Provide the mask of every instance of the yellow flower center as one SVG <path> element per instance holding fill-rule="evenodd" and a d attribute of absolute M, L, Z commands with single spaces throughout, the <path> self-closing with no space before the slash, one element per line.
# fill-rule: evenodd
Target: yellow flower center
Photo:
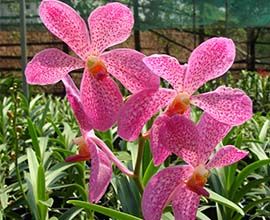
<path fill-rule="evenodd" d="M 168 116 L 172 116 L 176 114 L 180 114 L 180 115 L 184 114 L 189 107 L 190 105 L 190 99 L 189 95 L 185 92 L 181 93 L 179 93 L 168 107 L 166 111 L 166 113 Z"/>
<path fill-rule="evenodd" d="M 91 55 L 91 56 L 88 57 L 86 63 L 89 73 L 91 73 L 96 79 L 101 80 L 107 77 L 108 76 L 108 72 L 106 67 L 104 63 L 99 57 Z"/>
<path fill-rule="evenodd" d="M 191 190 L 195 192 L 200 195 L 206 195 L 208 194 L 206 190 L 203 189 L 203 188 L 206 183 L 210 173 L 209 170 L 206 169 L 204 165 L 201 164 L 195 168 L 192 175 L 186 182 L 187 187 Z"/>

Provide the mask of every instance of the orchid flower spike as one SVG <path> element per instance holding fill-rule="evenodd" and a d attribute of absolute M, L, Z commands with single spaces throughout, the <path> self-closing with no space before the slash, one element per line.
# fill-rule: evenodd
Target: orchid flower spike
<path fill-rule="evenodd" d="M 75 144 L 79 146 L 79 152 L 77 155 L 73 155 L 66 158 L 65 162 L 90 161 L 91 159 L 91 172 L 89 182 L 89 200 L 92 202 L 98 202 L 105 192 L 109 184 L 112 177 L 112 162 L 124 173 L 129 176 L 133 175 L 133 172 L 129 171 L 118 159 L 111 151 L 107 145 L 103 141 L 96 137 L 91 124 L 89 123 L 88 116 L 85 112 L 82 105 L 80 97 L 79 91 L 70 76 L 66 75 L 62 80 L 64 84 L 66 91 L 66 95 L 74 114 L 77 121 L 79 125 L 82 136 L 77 138 L 73 140 Z"/>
<path fill-rule="evenodd" d="M 88 19 L 90 35 L 86 24 L 76 11 L 66 4 L 57 0 L 43 0 L 40 5 L 39 12 L 41 19 L 50 32 L 65 42 L 80 58 L 70 56 L 55 48 L 50 49 L 46 49 L 36 55 L 27 66 L 25 72 L 28 83 L 44 85 L 49 84 L 53 84 L 61 80 L 70 72 L 74 70 L 84 68 L 84 72 L 81 84 L 80 95 L 84 109 L 89 118 L 94 129 L 104 131 L 110 128 L 114 124 L 117 119 L 120 107 L 122 105 L 123 99 L 118 87 L 109 75 L 109 73 L 119 80 L 130 92 L 135 93 L 147 88 L 157 88 L 159 85 L 159 77 L 152 74 L 142 61 L 144 55 L 134 50 L 128 49 L 116 49 L 106 52 L 105 49 L 125 41 L 130 35 L 134 22 L 131 10 L 122 4 L 118 3 L 110 3 L 104 6 L 99 7 L 92 12 Z"/>
<path fill-rule="evenodd" d="M 187 163 L 187 165 L 173 166 L 164 169 L 151 178 L 145 189 L 142 200 L 142 209 L 145 220 L 160 220 L 162 215 L 163 209 L 171 202 L 174 214 L 176 220 L 191 220 L 195 219 L 201 195 L 205 196 L 209 196 L 208 191 L 204 187 L 210 174 L 211 168 L 218 168 L 230 165 L 238 161 L 247 156 L 248 152 L 240 150 L 233 146 L 229 145 L 223 147 L 209 160 L 210 155 L 216 145 L 230 130 L 230 126 L 220 122 L 214 119 L 205 113 L 197 126 L 191 121 L 184 116 L 176 115 L 170 118 L 169 124 L 174 124 L 176 133 L 168 132 L 166 137 L 170 139 L 170 149 Z"/>
<path fill-rule="evenodd" d="M 145 123 L 155 114 L 162 109 L 166 107 L 164 112 L 154 123 L 156 129 L 164 124 L 162 117 L 167 116 L 171 117 L 175 115 L 189 115 L 190 104 L 198 106 L 217 120 L 228 125 L 240 125 L 252 117 L 252 103 L 250 99 L 242 90 L 229 88 L 222 86 L 212 92 L 196 95 L 193 94 L 198 88 L 208 81 L 224 74 L 232 66 L 235 56 L 235 46 L 231 39 L 221 37 L 219 38 L 211 38 L 197 47 L 192 53 L 186 65 L 180 65 L 176 59 L 167 55 L 153 55 L 143 59 L 144 63 L 151 69 L 153 73 L 168 81 L 174 89 L 146 89 L 131 96 L 121 109 L 119 115 L 121 115 L 118 120 L 118 132 L 121 137 L 127 140 L 132 141 L 136 139 L 140 133 Z M 152 145 L 157 144 L 158 141 L 152 131 L 150 135 Z M 155 164 L 161 163 L 156 161 Z"/>

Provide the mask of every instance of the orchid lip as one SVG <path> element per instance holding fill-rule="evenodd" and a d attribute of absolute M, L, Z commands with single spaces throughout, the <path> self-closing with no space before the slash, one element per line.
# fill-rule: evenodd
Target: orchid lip
<path fill-rule="evenodd" d="M 186 181 L 185 182 L 188 188 L 192 191 L 198 194 L 198 195 L 209 196 L 209 193 L 203 188 L 206 183 L 209 176 L 209 170 L 206 169 L 204 165 L 201 164 L 196 167 L 195 167 L 193 172 L 190 178 Z"/>
<path fill-rule="evenodd" d="M 97 56 L 91 55 L 87 58 L 86 65 L 87 70 L 88 68 L 89 73 L 93 75 L 97 80 L 102 80 L 108 76 L 109 74 L 105 65 L 103 61 Z"/>
<path fill-rule="evenodd" d="M 180 92 L 182 93 L 178 93 L 174 99 L 168 107 L 165 112 L 168 116 L 172 116 L 176 114 L 182 115 L 183 114 L 187 111 L 190 105 L 190 96 L 185 92 Z"/>

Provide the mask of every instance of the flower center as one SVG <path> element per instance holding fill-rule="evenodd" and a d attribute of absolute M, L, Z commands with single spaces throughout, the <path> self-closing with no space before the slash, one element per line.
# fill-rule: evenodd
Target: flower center
<path fill-rule="evenodd" d="M 96 79 L 101 80 L 102 80 L 108 76 L 108 72 L 106 67 L 104 63 L 99 57 L 91 55 L 91 56 L 88 57 L 86 63 L 88 70 Z"/>
<path fill-rule="evenodd" d="M 166 113 L 168 116 L 172 116 L 176 114 L 180 114 L 181 115 L 185 113 L 185 112 L 189 107 L 190 103 L 190 99 L 189 95 L 185 92 L 181 93 L 179 93 L 168 107 L 166 111 Z"/>
<path fill-rule="evenodd" d="M 209 170 L 206 169 L 204 165 L 201 164 L 195 168 L 192 175 L 186 182 L 187 187 L 192 191 L 200 195 L 209 196 L 209 193 L 203 188 L 206 183 L 210 173 L 209 174 Z"/>

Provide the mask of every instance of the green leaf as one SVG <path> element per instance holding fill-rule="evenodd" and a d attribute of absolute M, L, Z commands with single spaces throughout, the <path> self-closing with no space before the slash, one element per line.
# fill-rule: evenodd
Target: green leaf
<path fill-rule="evenodd" d="M 270 177 L 266 177 L 264 178 L 258 179 L 251 181 L 238 190 L 235 194 L 234 192 L 233 200 L 236 202 L 240 202 L 240 200 L 244 197 L 246 193 L 251 192 L 252 189 L 258 187 L 258 185 L 259 185 L 270 180 Z"/>
<path fill-rule="evenodd" d="M 60 216 L 59 220 L 71 220 L 75 218 L 83 209 L 81 208 L 75 207 L 73 207 L 71 208 L 62 215 Z"/>
<path fill-rule="evenodd" d="M 158 170 L 160 166 L 158 166 L 156 167 L 153 162 L 153 160 L 151 160 L 147 168 L 143 177 L 143 178 L 142 182 L 144 186 L 147 184 L 150 179 Z"/>
<path fill-rule="evenodd" d="M 37 192 L 36 188 L 37 186 L 37 178 L 38 170 L 37 170 L 39 166 L 38 161 L 36 157 L 35 153 L 31 148 L 27 148 L 26 150 L 27 154 L 28 165 L 29 167 L 30 177 L 31 183 L 34 188 L 34 192 Z"/>
<path fill-rule="evenodd" d="M 270 159 L 265 159 L 267 160 L 262 160 L 256 161 L 252 163 L 247 166 L 242 170 L 240 172 L 237 176 L 230 190 L 230 194 L 233 194 L 234 191 L 240 187 L 243 182 L 245 178 L 249 176 L 252 172 L 261 167 L 264 165 L 268 164 L 270 163 Z"/>
<path fill-rule="evenodd" d="M 245 215 L 244 211 L 236 204 L 235 203 L 220 195 L 214 192 L 209 189 L 207 189 L 207 190 L 210 194 L 209 198 L 214 201 L 220 204 L 230 208 L 236 211 L 242 215 L 243 216 Z"/>
<path fill-rule="evenodd" d="M 112 218 L 116 218 L 118 220 L 142 220 L 142 219 L 135 216 L 118 211 L 114 210 L 115 209 L 107 208 L 99 205 L 88 203 L 90 202 L 86 202 L 75 200 L 70 200 L 66 203 L 72 204 L 78 207 L 83 208 L 86 210 L 90 211 L 94 211 L 110 217 Z"/>
<path fill-rule="evenodd" d="M 35 125 L 33 123 L 30 118 L 27 118 L 28 129 L 31 139 L 33 147 L 38 157 L 40 158 L 41 154 L 39 146 L 38 136 L 36 130 Z"/>
<path fill-rule="evenodd" d="M 262 128 L 259 134 L 259 140 L 263 142 L 264 142 L 267 136 L 267 132 L 270 126 L 270 120 L 266 120 L 264 123 Z"/>
<path fill-rule="evenodd" d="M 212 220 L 210 218 L 205 215 L 205 214 L 198 210 L 196 215 L 197 219 L 202 220 Z"/>

